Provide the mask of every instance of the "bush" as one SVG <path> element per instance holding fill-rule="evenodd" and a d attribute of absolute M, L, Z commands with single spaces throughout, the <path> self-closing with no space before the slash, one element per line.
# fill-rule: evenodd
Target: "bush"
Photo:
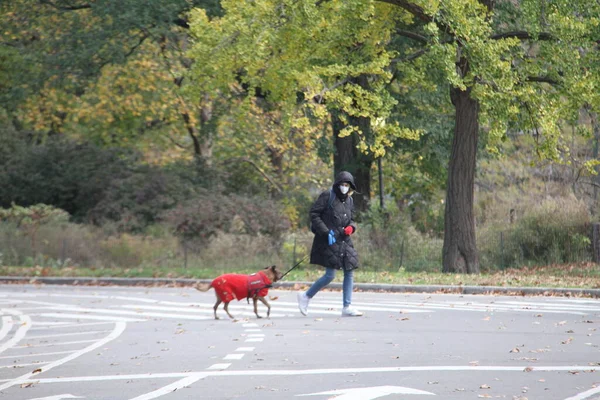
<path fill-rule="evenodd" d="M 195 246 L 197 250 L 206 247 L 211 239 L 221 233 L 231 233 L 268 236 L 276 249 L 281 247 L 283 233 L 289 228 L 289 222 L 275 202 L 260 198 L 248 198 L 235 195 L 226 196 L 204 190 L 200 190 L 195 199 L 184 202 L 164 214 L 164 218 L 172 227 L 174 234 L 179 237 L 186 246 Z"/>
<path fill-rule="evenodd" d="M 574 198 L 562 198 L 548 199 L 536 204 L 514 223 L 509 225 L 498 222 L 490 223 L 478 230 L 478 245 L 480 252 L 480 260 L 482 267 L 491 269 L 532 265 L 564 263 L 579 261 L 586 261 L 591 259 L 590 239 L 591 221 L 589 211 L 584 203 Z"/>
<path fill-rule="evenodd" d="M 126 161 L 127 155 L 122 151 L 100 149 L 92 145 L 78 143 L 74 141 L 56 137 L 49 137 L 45 143 L 14 147 L 16 151 L 0 161 L 3 172 L 0 176 L 0 206 L 7 208 L 13 203 L 23 206 L 29 206 L 42 203 L 64 210 L 76 219 L 83 220 L 90 209 L 94 207 L 102 197 L 105 189 L 110 186 L 110 182 L 120 179 L 130 173 Z"/>
<path fill-rule="evenodd" d="M 410 223 L 409 217 L 404 214 L 394 205 L 390 205 L 383 213 L 380 208 L 376 206 L 363 215 L 363 222 L 359 227 L 360 233 L 355 236 L 353 240 L 358 251 L 362 266 L 367 269 L 371 269 L 376 271 L 405 269 L 411 271 L 439 271 L 441 268 L 442 240 L 420 232 Z"/>

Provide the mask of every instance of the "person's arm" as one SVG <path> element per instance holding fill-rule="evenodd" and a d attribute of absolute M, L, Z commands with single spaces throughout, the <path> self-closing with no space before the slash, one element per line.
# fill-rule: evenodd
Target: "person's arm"
<path fill-rule="evenodd" d="M 318 235 L 327 235 L 329 231 L 325 223 L 321 218 L 322 214 L 325 210 L 328 205 L 329 195 L 329 190 L 322 193 L 311 207 L 309 212 L 311 221 L 311 225 L 314 232 Z"/>

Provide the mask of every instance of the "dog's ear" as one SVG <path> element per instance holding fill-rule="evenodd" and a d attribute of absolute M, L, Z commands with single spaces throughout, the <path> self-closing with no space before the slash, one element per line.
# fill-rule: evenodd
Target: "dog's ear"
<path fill-rule="evenodd" d="M 277 270 L 277 266 L 275 265 L 273 265 L 269 268 L 273 271 L 276 271 Z"/>

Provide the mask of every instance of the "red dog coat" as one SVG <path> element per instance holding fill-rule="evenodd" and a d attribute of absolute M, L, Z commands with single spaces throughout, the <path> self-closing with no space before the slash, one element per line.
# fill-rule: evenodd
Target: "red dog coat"
<path fill-rule="evenodd" d="M 268 295 L 268 288 L 271 287 L 271 282 L 264 272 L 260 271 L 251 275 L 233 274 L 224 274 L 214 279 L 210 284 L 215 290 L 222 302 L 228 303 L 235 299 L 239 300 L 252 297 L 256 294 L 259 298 Z"/>

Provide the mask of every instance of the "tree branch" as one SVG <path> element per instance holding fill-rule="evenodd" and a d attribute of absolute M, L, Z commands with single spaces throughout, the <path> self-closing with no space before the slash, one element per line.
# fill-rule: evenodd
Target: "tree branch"
<path fill-rule="evenodd" d="M 391 64 L 395 64 L 400 62 L 411 61 L 423 55 L 428 52 L 429 49 L 423 49 L 404 57 L 396 58 L 390 60 Z"/>
<path fill-rule="evenodd" d="M 534 82 L 547 83 L 555 85 L 559 85 L 557 84 L 561 83 L 549 77 L 539 76 L 541 77 L 527 77 L 526 81 L 527 80 L 529 82 Z"/>
<path fill-rule="evenodd" d="M 433 21 L 432 17 L 426 14 L 423 8 L 409 1 L 403 0 L 378 0 L 378 1 L 394 5 L 400 7 L 409 12 L 422 21 L 428 23 Z"/>
<path fill-rule="evenodd" d="M 235 162 L 244 162 L 248 163 L 254 167 L 278 192 L 278 193 L 282 193 L 283 189 L 272 179 L 253 161 L 245 157 L 240 157 L 238 158 L 234 158 L 227 160 L 224 161 L 223 164 L 229 164 Z"/>
<path fill-rule="evenodd" d="M 489 37 L 494 40 L 504 39 L 509 38 L 517 38 L 523 40 L 533 39 L 546 40 L 557 40 L 552 34 L 545 32 L 541 32 L 536 35 L 532 35 L 531 33 L 524 31 L 514 31 L 512 32 L 508 32 L 496 34 Z"/>
<path fill-rule="evenodd" d="M 600 188 L 600 184 L 594 182 L 588 181 L 581 181 L 577 183 L 590 185 L 594 187 Z"/>
<path fill-rule="evenodd" d="M 395 30 L 398 35 L 406 37 L 420 42 L 425 44 L 429 42 L 427 38 L 423 36 L 410 31 L 402 30 Z"/>

